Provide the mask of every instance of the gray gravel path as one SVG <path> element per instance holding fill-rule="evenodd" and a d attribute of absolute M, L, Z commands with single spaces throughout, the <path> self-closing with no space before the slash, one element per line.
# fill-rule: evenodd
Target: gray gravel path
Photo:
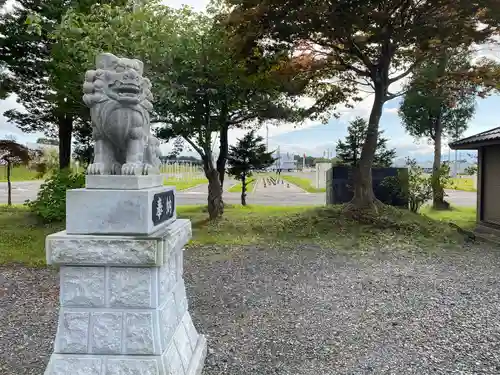
<path fill-rule="evenodd" d="M 0 267 L 0 375 L 42 375 L 45 369 L 45 365 L 48 360 L 48 354 L 52 349 L 53 340 L 56 331 L 57 307 L 59 295 L 57 279 L 57 273 L 51 269 L 27 269 L 23 267 L 17 266 L 13 267 Z"/>
<path fill-rule="evenodd" d="M 500 374 L 500 251 L 487 248 L 473 248 L 432 256 L 400 252 L 392 253 L 350 254 L 321 249 L 314 245 L 275 249 L 250 247 L 242 248 L 204 248 L 187 250 L 185 272 L 191 311 L 197 328 L 208 336 L 209 348 L 204 375 L 236 375 L 425 374 Z M 0 274 L 0 374 L 43 374 L 55 328 L 57 297 L 56 274 L 50 271 L 2 268 Z"/>

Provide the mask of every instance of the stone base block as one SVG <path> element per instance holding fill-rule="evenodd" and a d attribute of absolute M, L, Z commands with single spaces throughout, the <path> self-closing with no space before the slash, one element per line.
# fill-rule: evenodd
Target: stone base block
<path fill-rule="evenodd" d="M 162 186 L 164 178 L 163 175 L 144 175 L 138 176 L 116 175 L 86 175 L 86 189 L 100 189 L 123 190 L 135 190 L 144 189 Z"/>
<path fill-rule="evenodd" d="M 178 220 L 151 235 L 139 236 L 98 235 L 73 235 L 62 232 L 48 236 L 46 242 L 48 263 L 60 265 L 60 304 L 58 325 L 53 354 L 46 370 L 45 375 L 200 375 L 206 353 L 206 339 L 198 334 L 189 313 L 183 274 L 183 248 L 191 236 L 191 224 L 189 220 Z"/>
<path fill-rule="evenodd" d="M 66 233 L 71 234 L 111 234 L 146 235 L 158 230 L 172 222 L 176 217 L 175 187 L 161 187 L 138 190 L 88 189 L 76 189 L 67 191 L 66 214 Z"/>
<path fill-rule="evenodd" d="M 200 334 L 195 345 L 195 349 L 191 352 L 187 366 L 182 361 L 179 349 L 174 342 L 165 353 L 159 356 L 152 357 L 148 356 L 91 356 L 53 354 L 50 359 L 45 375 L 201 375 L 203 369 L 207 348 L 206 338 Z"/>
<path fill-rule="evenodd" d="M 178 219 L 165 227 L 148 235 L 131 236 L 127 235 L 83 235 L 69 234 L 65 231 L 57 232 L 46 237 L 46 247 L 47 263 L 55 265 L 96 266 L 121 266 L 128 267 L 151 266 L 162 266 L 167 262 L 171 254 L 183 254 L 179 250 L 187 244 L 192 235 L 191 221 L 184 219 Z"/>

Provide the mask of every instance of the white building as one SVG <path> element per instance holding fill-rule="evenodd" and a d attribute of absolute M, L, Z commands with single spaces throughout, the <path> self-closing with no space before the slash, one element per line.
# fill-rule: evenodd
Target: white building
<path fill-rule="evenodd" d="M 269 168 L 272 170 L 276 170 L 280 169 L 283 171 L 293 170 L 297 169 L 296 162 L 293 155 L 289 153 L 280 153 L 276 151 L 276 152 L 273 153 L 273 157 L 276 159 L 274 164 Z"/>

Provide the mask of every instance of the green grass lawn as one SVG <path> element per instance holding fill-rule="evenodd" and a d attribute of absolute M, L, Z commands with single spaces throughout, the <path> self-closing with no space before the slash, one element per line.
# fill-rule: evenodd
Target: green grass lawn
<path fill-rule="evenodd" d="M 188 189 L 199 185 L 208 183 L 208 179 L 199 179 L 187 181 L 171 179 L 167 179 L 164 181 L 164 185 L 172 186 L 176 186 L 177 191 L 180 191 Z"/>
<path fill-rule="evenodd" d="M 446 186 L 447 189 L 451 189 L 465 191 L 469 191 L 473 192 L 477 191 L 474 187 L 474 182 L 472 178 L 452 178 L 451 180 L 450 178 L 450 182 L 451 183 Z"/>
<path fill-rule="evenodd" d="M 385 209 L 376 217 L 367 217 L 360 221 L 355 221 L 346 217 L 342 211 L 342 206 L 315 207 L 234 206 L 226 206 L 223 219 L 213 223 L 208 222 L 207 217 L 206 206 L 178 206 L 178 217 L 192 219 L 193 235 L 191 246 L 212 244 L 213 245 L 280 244 L 284 245 L 302 242 L 312 242 L 317 245 L 340 250 L 371 251 L 377 249 L 405 248 L 417 245 L 426 248 L 435 250 L 458 243 L 463 239 L 446 221 L 453 221 L 466 228 L 474 222 L 474 210 L 461 208 L 446 212 L 423 209 L 424 216 L 389 207 Z M 63 223 L 47 225 L 42 224 L 23 206 L 0 206 L 0 264 L 20 263 L 30 266 L 45 266 L 45 236 L 65 228 Z"/>
<path fill-rule="evenodd" d="M 312 181 L 310 179 L 301 177 L 286 175 L 281 175 L 282 179 L 299 187 L 306 191 L 311 193 L 315 193 L 326 192 L 326 188 L 316 188 L 312 185 Z"/>
<path fill-rule="evenodd" d="M 476 208 L 472 207 L 454 207 L 450 210 L 433 210 L 431 206 L 427 206 L 420 209 L 420 213 L 427 216 L 432 219 L 438 221 L 447 223 L 448 222 L 452 222 L 465 229 L 473 230 L 476 222 Z"/>
<path fill-rule="evenodd" d="M 247 193 L 251 193 L 254 190 L 257 179 L 255 178 L 251 178 L 248 180 L 247 187 Z M 238 183 L 232 186 L 228 189 L 228 192 L 242 193 L 242 186 L 241 182 Z"/>
<path fill-rule="evenodd" d="M 25 166 L 15 166 L 11 172 L 11 181 L 26 181 L 38 179 L 37 172 L 34 170 L 32 170 Z M 0 166 L 0 182 L 7 182 L 7 171 L 6 166 Z"/>

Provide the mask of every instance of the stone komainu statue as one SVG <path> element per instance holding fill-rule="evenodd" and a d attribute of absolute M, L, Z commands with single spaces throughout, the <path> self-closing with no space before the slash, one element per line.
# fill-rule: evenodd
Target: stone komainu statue
<path fill-rule="evenodd" d="M 143 77 L 143 64 L 140 60 L 117 57 L 107 52 L 96 56 L 96 70 L 87 71 L 83 88 L 84 95 L 83 100 L 90 109 L 95 146 L 93 163 L 88 166 L 87 174 L 116 175 L 138 175 L 159 174 L 160 159 L 159 140 L 151 134 L 149 113 L 152 109 L 151 81 Z"/>

